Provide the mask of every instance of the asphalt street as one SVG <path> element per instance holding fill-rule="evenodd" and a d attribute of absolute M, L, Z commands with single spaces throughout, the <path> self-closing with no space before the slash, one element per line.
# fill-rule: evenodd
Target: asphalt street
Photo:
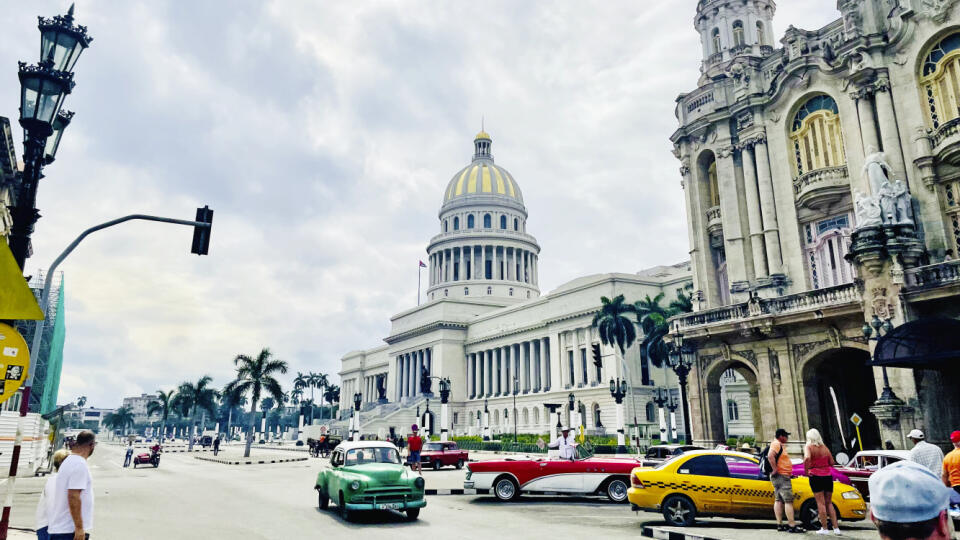
<path fill-rule="evenodd" d="M 360 514 L 351 522 L 342 521 L 331 504 L 331 510 L 319 511 L 313 484 L 322 461 L 317 459 L 301 462 L 261 465 L 230 465 L 198 460 L 188 453 L 164 454 L 159 468 L 122 469 L 123 448 L 101 443 L 90 460 L 96 496 L 94 539 L 145 540 L 179 538 L 213 540 L 225 539 L 354 538 L 361 533 L 364 540 L 380 539 L 465 538 L 527 539 L 548 537 L 595 536 L 606 538 L 639 538 L 643 524 L 662 524 L 659 514 L 631 512 L 628 506 L 609 503 L 600 498 L 522 497 L 519 502 L 501 503 L 488 496 L 431 496 L 418 521 L 408 523 L 402 514 L 391 512 Z M 32 530 L 33 516 L 43 478 L 19 479 L 12 517 L 13 526 Z M 733 522 L 730 535 L 706 522 L 694 534 L 706 535 L 707 528 L 718 538 L 769 540 L 774 533 L 768 523 Z M 463 479 L 463 471 L 448 470 L 440 472 L 424 471 L 428 487 L 451 487 Z M 877 537 L 867 524 L 861 524 L 854 537 L 866 539 Z M 255 455 L 269 457 L 290 457 L 290 452 L 258 450 Z M 239 449 L 229 448 L 226 455 L 238 455 Z"/>

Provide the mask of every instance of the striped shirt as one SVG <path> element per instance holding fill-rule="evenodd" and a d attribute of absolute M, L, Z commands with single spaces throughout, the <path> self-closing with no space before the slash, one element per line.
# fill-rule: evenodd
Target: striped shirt
<path fill-rule="evenodd" d="M 942 472 L 942 464 L 944 455 L 940 448 L 925 441 L 920 440 L 910 451 L 909 456 L 909 460 L 917 463 L 929 469 L 939 477 Z"/>

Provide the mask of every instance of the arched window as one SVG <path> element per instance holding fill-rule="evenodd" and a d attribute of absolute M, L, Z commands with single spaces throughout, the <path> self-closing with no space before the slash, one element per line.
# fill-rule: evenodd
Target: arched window
<path fill-rule="evenodd" d="M 656 408 L 653 402 L 648 402 L 646 405 L 646 420 L 649 424 L 657 421 L 656 416 Z"/>
<path fill-rule="evenodd" d="M 719 54 L 721 51 L 721 47 L 720 32 L 718 28 L 714 28 L 711 33 L 712 53 L 715 54 Z"/>
<path fill-rule="evenodd" d="M 494 422 L 493 420 L 494 425 L 499 425 L 500 421 L 500 414 L 499 410 L 495 410 L 494 413 Z M 506 413 L 504 416 L 505 416 L 506 419 Z"/>
<path fill-rule="evenodd" d="M 737 402 L 731 399 L 727 401 L 727 405 L 728 421 L 735 421 L 739 420 L 738 407 Z"/>
<path fill-rule="evenodd" d="M 814 290 L 853 282 L 855 276 L 853 267 L 845 258 L 848 252 L 849 238 L 851 233 L 850 218 L 849 214 L 841 214 L 803 225 L 805 262 Z"/>
<path fill-rule="evenodd" d="M 448 289 L 444 289 L 444 296 L 447 297 L 449 296 L 449 291 Z"/>
<path fill-rule="evenodd" d="M 500 218 L 500 229 L 506 230 L 507 226 L 507 218 L 505 215 L 501 215 Z"/>
<path fill-rule="evenodd" d="M 529 412 L 528 408 L 523 410 L 522 419 L 522 424 L 524 425 L 528 425 L 529 423 Z"/>
<path fill-rule="evenodd" d="M 733 23 L 733 33 L 734 47 L 738 47 L 745 44 L 745 40 L 744 29 L 742 21 L 738 20 Z"/>
<path fill-rule="evenodd" d="M 472 230 L 475 226 L 475 219 L 474 215 L 470 214 L 472 215 L 468 215 L 467 222 L 467 228 Z"/>
<path fill-rule="evenodd" d="M 600 408 L 598 404 L 594 403 L 592 407 L 592 411 L 593 421 L 594 427 L 597 428 L 602 425 Z"/>
<path fill-rule="evenodd" d="M 448 232 L 449 224 L 448 220 L 445 220 L 444 223 L 444 231 L 445 233 Z"/>
<path fill-rule="evenodd" d="M 483 227 L 487 229 L 491 228 L 492 226 L 492 218 L 490 214 L 485 214 L 483 220 Z"/>
<path fill-rule="evenodd" d="M 713 160 L 707 169 L 707 171 L 710 206 L 715 207 L 720 205 L 718 181 L 717 168 L 716 160 Z"/>
<path fill-rule="evenodd" d="M 539 407 L 535 407 L 533 410 L 533 424 L 538 426 L 540 422 Z"/>
<path fill-rule="evenodd" d="M 469 289 L 470 288 L 466 287 L 464 289 L 464 294 L 465 296 L 469 296 Z"/>
<path fill-rule="evenodd" d="M 514 229 L 515 231 L 519 231 L 519 222 L 517 218 L 515 218 L 514 221 Z"/>
<path fill-rule="evenodd" d="M 509 289 L 509 296 L 513 296 L 514 289 L 512 287 L 510 288 Z"/>
<path fill-rule="evenodd" d="M 764 25 L 762 21 L 758 21 L 756 24 L 757 36 L 757 42 L 762 46 L 766 45 L 766 39 Z"/>
<path fill-rule="evenodd" d="M 492 287 L 488 286 L 487 289 L 487 295 L 492 295 Z"/>
<path fill-rule="evenodd" d="M 817 95 L 807 100 L 799 109 L 793 119 L 790 137 L 794 155 L 793 166 L 795 178 L 815 170 L 845 165 L 846 161 L 839 114 L 836 102 L 828 95 Z"/>
<path fill-rule="evenodd" d="M 454 231 L 459 230 L 459 223 L 460 225 L 459 217 L 455 217 L 453 221 L 453 229 L 456 230 Z"/>
<path fill-rule="evenodd" d="M 939 129 L 941 125 L 960 117 L 960 33 L 954 33 L 944 38 L 933 46 L 923 61 L 919 85 L 929 113 L 930 125 L 935 129 Z"/>

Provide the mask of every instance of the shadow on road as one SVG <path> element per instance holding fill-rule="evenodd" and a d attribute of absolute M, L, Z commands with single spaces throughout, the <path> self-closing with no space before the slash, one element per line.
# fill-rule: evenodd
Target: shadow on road
<path fill-rule="evenodd" d="M 428 522 L 420 520 L 412 521 L 408 521 L 406 515 L 398 511 L 384 510 L 376 510 L 359 512 L 357 511 L 351 512 L 349 521 L 344 521 L 340 515 L 335 504 L 331 503 L 330 507 L 327 509 L 314 508 L 317 514 L 326 515 L 335 520 L 342 525 L 349 527 L 358 527 L 366 525 L 416 526 L 419 524 L 427 525 Z"/>

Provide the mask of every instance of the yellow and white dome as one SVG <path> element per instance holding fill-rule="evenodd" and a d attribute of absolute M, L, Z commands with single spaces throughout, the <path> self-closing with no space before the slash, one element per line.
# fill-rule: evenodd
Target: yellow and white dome
<path fill-rule="evenodd" d="M 450 181 L 444 193 L 444 199 L 445 204 L 461 197 L 484 196 L 501 196 L 523 204 L 522 194 L 518 185 L 510 173 L 505 169 L 494 164 L 493 157 L 490 152 L 491 138 L 485 131 L 481 131 L 474 139 L 475 151 L 473 162 L 456 173 Z"/>

